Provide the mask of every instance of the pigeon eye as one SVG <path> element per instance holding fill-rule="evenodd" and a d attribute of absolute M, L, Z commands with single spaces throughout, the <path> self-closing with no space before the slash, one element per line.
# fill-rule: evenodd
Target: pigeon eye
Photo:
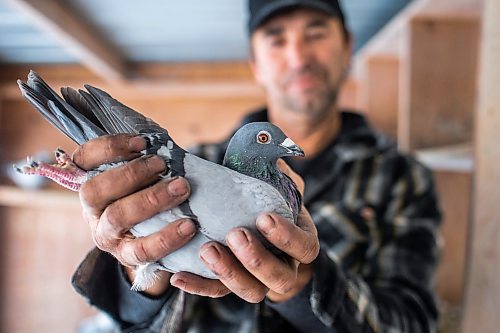
<path fill-rule="evenodd" d="M 257 138 L 258 143 L 265 144 L 266 144 L 270 143 L 271 139 L 271 135 L 267 132 L 266 131 L 262 131 L 258 133 Z"/>

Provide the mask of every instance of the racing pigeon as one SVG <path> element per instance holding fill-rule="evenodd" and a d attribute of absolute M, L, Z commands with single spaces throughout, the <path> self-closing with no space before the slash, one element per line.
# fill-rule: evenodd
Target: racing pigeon
<path fill-rule="evenodd" d="M 286 175 L 280 172 L 276 165 L 277 159 L 286 156 L 304 156 L 303 151 L 277 127 L 267 122 L 250 123 L 241 127 L 230 140 L 222 166 L 191 154 L 177 145 L 166 130 L 150 119 L 122 104 L 103 91 L 89 85 L 84 85 L 87 91 L 61 88 L 62 98 L 51 89 L 35 71 L 30 71 L 27 83 L 18 80 L 18 84 L 25 98 L 53 125 L 78 144 L 106 134 L 128 133 L 140 135 L 147 141 L 147 147 L 142 154 L 157 154 L 165 160 L 168 172 L 164 177 L 184 176 L 191 185 L 191 196 L 178 207 L 161 213 L 140 223 L 130 230 L 135 237 L 145 236 L 159 230 L 172 221 L 186 217 L 190 218 L 198 225 L 198 232 L 185 246 L 156 262 L 138 266 L 132 289 L 143 290 L 153 285 L 157 277 L 156 270 L 166 270 L 172 272 L 187 271 L 212 279 L 218 278 L 201 260 L 198 255 L 200 247 L 205 243 L 212 240 L 225 244 L 225 236 L 230 229 L 239 226 L 247 227 L 260 237 L 264 244 L 273 250 L 256 229 L 255 222 L 258 215 L 263 212 L 276 212 L 295 224 L 303 200 L 293 181 Z M 76 192 L 85 181 L 100 172 L 120 164 L 106 164 L 88 172 L 78 168 L 66 153 L 59 149 L 55 152 L 57 164 L 50 164 L 29 160 L 27 165 L 21 168 L 15 167 L 21 173 L 43 175 Z"/>

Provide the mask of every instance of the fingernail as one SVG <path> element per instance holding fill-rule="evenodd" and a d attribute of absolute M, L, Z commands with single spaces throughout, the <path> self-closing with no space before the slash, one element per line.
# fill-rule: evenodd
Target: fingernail
<path fill-rule="evenodd" d="M 233 247 L 242 247 L 246 246 L 249 242 L 249 241 L 245 233 L 241 230 L 233 230 L 228 234 L 227 238 L 227 242 Z"/>
<path fill-rule="evenodd" d="M 179 178 L 175 178 L 169 182 L 168 187 L 167 187 L 170 194 L 174 196 L 182 196 L 189 192 L 189 187 L 187 182 L 185 179 L 178 177 Z"/>
<path fill-rule="evenodd" d="M 145 149 L 146 147 L 146 142 L 144 138 L 140 136 L 134 136 L 129 139 L 128 144 L 129 149 L 134 152 L 139 152 Z"/>
<path fill-rule="evenodd" d="M 260 214 L 257 219 L 256 224 L 258 228 L 262 233 L 267 234 L 271 232 L 276 226 L 276 222 L 274 220 L 270 215 L 266 214 Z"/>
<path fill-rule="evenodd" d="M 201 258 L 206 262 L 209 264 L 213 264 L 217 263 L 220 259 L 221 257 L 219 251 L 213 246 L 208 246 L 207 248 L 200 253 Z"/>
<path fill-rule="evenodd" d="M 164 171 L 165 171 L 166 167 L 165 161 L 160 157 L 156 155 L 149 155 L 145 157 L 147 162 L 148 166 L 152 172 L 156 173 L 160 173 Z"/>
<path fill-rule="evenodd" d="M 196 231 L 196 228 L 193 222 L 189 220 L 183 220 L 178 226 L 178 231 L 180 235 L 185 237 L 193 235 Z"/>
<path fill-rule="evenodd" d="M 179 278 L 174 278 L 170 281 L 173 286 L 178 288 L 181 289 L 185 289 L 186 285 L 187 285 L 185 281 Z"/>

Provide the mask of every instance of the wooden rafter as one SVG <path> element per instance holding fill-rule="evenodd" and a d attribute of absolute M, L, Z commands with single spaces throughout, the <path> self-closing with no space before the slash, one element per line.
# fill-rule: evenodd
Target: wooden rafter
<path fill-rule="evenodd" d="M 90 23 L 83 20 L 73 8 L 69 6 L 67 2 L 56 0 L 8 0 L 8 3 L 18 10 L 28 15 L 37 26 L 54 37 L 68 52 L 74 55 L 86 66 L 91 70 L 106 80 L 121 80 L 127 77 L 128 68 L 125 60 L 99 33 Z"/>

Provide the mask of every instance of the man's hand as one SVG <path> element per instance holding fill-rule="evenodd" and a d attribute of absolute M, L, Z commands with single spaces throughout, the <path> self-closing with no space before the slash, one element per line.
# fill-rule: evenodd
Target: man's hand
<path fill-rule="evenodd" d="M 94 241 L 98 248 L 115 256 L 122 265 L 126 266 L 129 277 L 133 280 L 133 266 L 158 260 L 181 247 L 190 240 L 197 230 L 194 223 L 188 219 L 181 219 L 146 237 L 134 238 L 129 231 L 134 225 L 163 211 L 177 206 L 188 198 L 190 189 L 186 179 L 178 178 L 159 181 L 161 174 L 165 172 L 165 163 L 159 156 L 141 156 L 140 152 L 146 145 L 144 138 L 127 135 L 116 135 L 114 136 L 104 136 L 88 142 L 78 148 L 73 154 L 73 161 L 84 170 L 93 169 L 100 165 L 111 162 L 130 161 L 126 164 L 104 172 L 85 182 L 79 192 L 82 205 L 84 218 L 89 224 Z M 170 273 L 162 272 L 160 280 L 147 293 L 157 295 L 165 291 L 169 284 Z"/>
<path fill-rule="evenodd" d="M 230 251 L 217 242 L 209 242 L 200 249 L 200 256 L 205 262 L 218 276 L 220 280 L 210 280 L 185 272 L 176 273 L 171 278 L 171 284 L 189 293 L 212 297 L 221 297 L 232 292 L 248 302 L 258 303 L 267 296 L 272 301 L 281 302 L 291 298 L 301 291 L 310 280 L 314 272 L 312 263 L 316 258 L 319 252 L 319 242 L 316 229 L 310 216 L 303 206 L 296 225 L 293 225 L 286 219 L 276 214 L 262 214 L 256 221 L 257 227 L 261 233 L 269 242 L 289 256 L 288 258 L 278 257 L 265 248 L 261 241 L 246 228 L 236 228 L 230 231 L 226 238 Z M 280 163 L 280 169 L 291 177 L 297 184 L 300 190 L 303 191 L 303 181 L 284 164 Z"/>

